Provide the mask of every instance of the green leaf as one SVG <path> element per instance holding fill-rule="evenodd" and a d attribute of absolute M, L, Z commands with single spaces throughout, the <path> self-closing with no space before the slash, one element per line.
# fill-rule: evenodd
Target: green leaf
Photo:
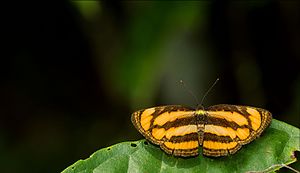
<path fill-rule="evenodd" d="M 215 158 L 211 158 L 200 155 L 192 158 L 181 158 L 165 154 L 158 146 L 151 144 L 143 140 L 132 142 L 124 142 L 99 150 L 93 154 L 87 159 L 78 161 L 63 171 L 63 173 L 71 173 L 78 172 L 83 173 L 92 172 L 96 173 L 105 172 L 184 172 L 209 172 L 216 173 L 220 172 L 224 173 L 256 171 L 261 171 L 272 172 L 279 169 L 284 165 L 287 165 L 296 162 L 295 151 L 300 151 L 300 130 L 297 128 L 280 121 L 273 119 L 270 126 L 262 135 L 262 136 L 249 144 L 244 146 L 236 154 L 225 157 Z"/>

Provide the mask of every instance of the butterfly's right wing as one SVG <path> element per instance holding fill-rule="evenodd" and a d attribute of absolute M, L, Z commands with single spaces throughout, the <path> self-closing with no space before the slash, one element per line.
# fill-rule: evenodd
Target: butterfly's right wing
<path fill-rule="evenodd" d="M 209 156 L 225 156 L 236 152 L 244 145 L 250 142 L 259 137 L 262 132 L 268 127 L 271 121 L 272 117 L 271 113 L 264 109 L 247 106 L 243 106 L 222 104 L 209 107 L 206 112 L 207 116 L 204 134 L 203 149 L 203 154 Z"/>
<path fill-rule="evenodd" d="M 183 156 L 185 157 L 198 155 L 199 139 L 197 131 L 197 122 L 194 110 L 189 108 L 178 105 L 170 105 L 168 106 L 162 106 L 150 108 L 134 112 L 132 115 L 131 119 L 134 125 L 141 134 L 147 139 L 153 143 L 159 145 L 166 153 L 175 155 L 176 156 Z"/>

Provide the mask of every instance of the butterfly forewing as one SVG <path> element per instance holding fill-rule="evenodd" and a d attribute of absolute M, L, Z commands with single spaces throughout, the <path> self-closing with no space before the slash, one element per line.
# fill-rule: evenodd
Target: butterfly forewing
<path fill-rule="evenodd" d="M 176 156 L 193 156 L 198 155 L 198 148 L 199 146 L 197 128 L 197 120 L 195 116 L 195 110 L 185 107 L 178 105 L 172 105 L 168 106 L 163 106 L 146 109 L 135 112 L 132 115 L 132 121 L 135 126 L 143 136 L 144 136 L 153 143 L 159 145 L 166 153 L 175 155 Z"/>
<path fill-rule="evenodd" d="M 206 121 L 204 133 L 203 146 L 203 154 L 209 156 L 224 156 L 229 154 L 233 154 L 241 148 L 241 146 L 246 144 L 252 141 L 259 136 L 262 132 L 270 123 L 272 117 L 270 112 L 266 110 L 247 106 L 225 105 L 214 105 L 216 106 L 209 107 L 206 112 Z"/>

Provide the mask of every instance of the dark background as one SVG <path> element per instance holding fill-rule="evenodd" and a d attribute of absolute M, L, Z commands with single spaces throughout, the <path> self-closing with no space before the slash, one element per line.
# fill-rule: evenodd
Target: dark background
<path fill-rule="evenodd" d="M 103 1 L 59 1 L 58 3 L 38 4 L 27 2 L 23 4 L 17 3 L 3 5 L 1 41 L 2 41 L 0 91 L 0 156 L 1 172 L 58 172 L 80 159 L 84 159 L 97 150 L 124 141 L 142 139 L 129 120 L 131 113 L 139 109 L 168 104 L 179 104 L 196 107 L 197 103 L 189 93 L 189 89 L 200 99 L 217 77 L 221 79 L 204 101 L 205 106 L 223 103 L 255 106 L 264 108 L 272 112 L 274 118 L 300 128 L 300 53 L 299 24 L 300 14 L 299 3 L 295 1 L 281 1 L 237 2 L 226 1 L 176 2 L 135 2 L 131 1 L 115 3 Z M 183 88 L 179 80 L 184 81 L 188 89 Z"/>

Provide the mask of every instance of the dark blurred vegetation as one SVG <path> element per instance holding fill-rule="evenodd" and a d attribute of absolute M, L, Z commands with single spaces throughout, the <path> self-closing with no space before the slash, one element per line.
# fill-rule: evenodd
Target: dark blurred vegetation
<path fill-rule="evenodd" d="M 144 108 L 169 104 L 180 104 L 195 107 L 196 103 L 193 97 L 179 84 L 182 79 L 200 100 L 206 91 L 218 76 L 220 81 L 209 94 L 204 103 L 205 106 L 223 103 L 257 106 L 270 110 L 275 118 L 300 128 L 300 49 L 299 24 L 300 18 L 299 1 L 273 1 L 241 2 L 224 1 L 178 2 L 141 2 L 133 1 L 114 3 L 107 1 L 61 1 L 54 3 L 37 4 L 26 1 L 25 3 L 13 3 L 1 6 L 9 12 L 2 16 L 1 26 L 3 30 L 1 34 L 3 49 L 1 53 L 0 124 L 0 154 L 1 172 L 59 172 L 80 158 L 86 158 L 96 150 L 123 141 L 142 139 L 129 120 L 133 111 Z"/>

